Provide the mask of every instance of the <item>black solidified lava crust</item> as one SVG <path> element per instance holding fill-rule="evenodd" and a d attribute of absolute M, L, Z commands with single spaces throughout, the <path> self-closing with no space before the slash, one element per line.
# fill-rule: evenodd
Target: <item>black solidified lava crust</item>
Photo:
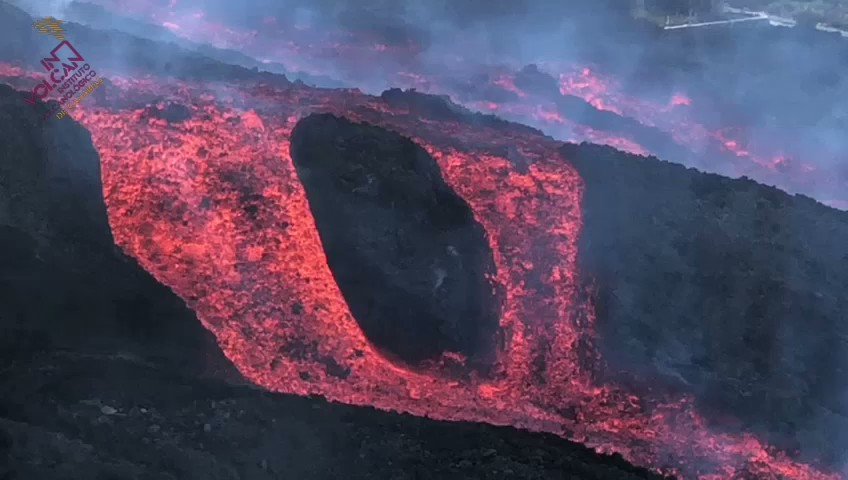
<path fill-rule="evenodd" d="M 370 340 L 383 350 L 411 363 L 434 358 L 447 351 L 463 353 L 479 364 L 487 362 L 493 355 L 498 324 L 499 302 L 493 286 L 487 277 L 496 271 L 484 228 L 475 220 L 468 204 L 446 184 L 435 161 L 419 146 L 400 135 L 378 127 L 358 124 L 327 114 L 309 116 L 298 123 L 292 134 L 292 157 L 306 191 L 331 270 L 353 314 Z"/>
<path fill-rule="evenodd" d="M 681 165 L 627 154 L 608 147 L 570 144 L 562 148 L 563 156 L 576 167 L 587 185 L 583 201 L 584 225 L 579 248 L 580 272 L 597 287 L 596 309 L 601 348 L 612 377 L 640 378 L 644 394 L 664 384 L 694 395 L 702 408 L 739 419 L 730 431 L 743 427 L 786 451 L 799 451 L 803 457 L 836 466 L 848 461 L 844 446 L 848 444 L 848 377 L 844 368 L 848 363 L 848 213 L 744 179 L 732 179 L 689 169 Z"/>

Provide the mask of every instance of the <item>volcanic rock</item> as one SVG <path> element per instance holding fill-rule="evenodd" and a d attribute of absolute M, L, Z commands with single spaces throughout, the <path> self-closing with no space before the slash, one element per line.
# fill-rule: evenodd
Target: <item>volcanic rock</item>
<path fill-rule="evenodd" d="M 627 377 L 640 384 L 644 393 L 663 385 L 694 394 L 706 411 L 717 411 L 737 418 L 747 427 L 780 446 L 837 464 L 846 460 L 844 446 L 848 444 L 848 341 L 848 213 L 827 207 L 807 197 L 790 195 L 747 179 L 729 179 L 671 163 L 622 153 L 611 148 L 585 144 L 563 146 L 562 155 L 575 165 L 587 184 L 584 199 L 585 222 L 580 247 L 581 272 L 597 289 L 596 309 L 603 356 L 610 365 L 609 377 Z"/>
<path fill-rule="evenodd" d="M 205 360 L 191 354 L 183 356 L 180 352 L 217 351 L 214 340 L 196 321 L 184 304 L 115 247 L 107 221 L 100 180 L 99 159 L 87 131 L 75 122 L 44 122 L 36 117 L 46 112 L 43 103 L 33 107 L 22 102 L 20 94 L 0 84 L 0 124 L 4 125 L 0 147 L 0 266 L 0 344 L 18 353 L 30 339 L 36 339 L 32 347 L 43 348 L 50 343 L 60 348 L 108 344 L 132 351 L 137 343 L 143 343 L 145 351 L 157 350 L 162 354 L 175 355 L 193 367 L 203 368 Z M 218 368 L 232 369 L 219 354 Z"/>
<path fill-rule="evenodd" d="M 485 231 L 475 219 L 468 204 L 447 186 L 435 161 L 419 146 L 397 134 L 378 127 L 357 124 L 331 115 L 313 115 L 300 121 L 292 133 L 292 157 L 305 188 L 331 270 L 354 315 L 368 337 L 382 349 L 410 362 L 435 358 L 445 351 L 458 352 L 479 361 L 487 361 L 493 356 L 498 325 L 498 301 L 488 277 L 494 275 L 495 267 Z"/>

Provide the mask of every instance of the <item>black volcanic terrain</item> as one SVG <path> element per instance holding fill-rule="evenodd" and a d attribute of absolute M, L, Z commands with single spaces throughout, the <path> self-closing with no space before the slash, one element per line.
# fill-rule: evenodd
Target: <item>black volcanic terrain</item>
<path fill-rule="evenodd" d="M 495 266 L 484 229 L 475 219 L 469 205 L 444 182 L 438 165 L 423 149 L 407 139 L 381 128 L 357 124 L 329 115 L 314 115 L 301 120 L 292 133 L 292 155 L 301 181 L 305 187 L 330 268 L 354 315 L 371 341 L 385 350 L 409 362 L 435 358 L 444 351 L 455 351 L 483 361 L 493 359 L 494 337 L 499 325 L 499 312 L 493 286 L 486 276 L 494 276 Z"/>
<path fill-rule="evenodd" d="M 797 450 L 836 464 L 846 460 L 844 447 L 848 442 L 848 300 L 848 213 L 830 208 L 802 195 L 794 196 L 746 179 L 735 180 L 662 161 L 625 154 L 608 147 L 566 144 L 561 154 L 575 165 L 587 184 L 584 200 L 585 225 L 580 244 L 580 260 L 583 277 L 597 286 L 596 305 L 603 357 L 609 362 L 609 376 L 634 382 L 644 390 L 665 384 L 696 395 L 701 405 L 736 417 L 743 423 L 730 426 L 755 431 L 789 451 Z"/>

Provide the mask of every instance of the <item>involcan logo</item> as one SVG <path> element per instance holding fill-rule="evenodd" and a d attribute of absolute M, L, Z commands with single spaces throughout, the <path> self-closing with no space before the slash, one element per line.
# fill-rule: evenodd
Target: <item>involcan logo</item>
<path fill-rule="evenodd" d="M 47 73 L 48 78 L 44 79 L 33 88 L 31 93 L 25 100 L 28 104 L 35 105 L 37 100 L 44 100 L 55 90 L 59 96 L 59 111 L 53 110 L 48 112 L 45 118 L 55 112 L 58 119 L 65 117 L 69 111 L 75 109 L 80 102 L 103 84 L 103 78 L 97 78 L 97 74 L 78 51 L 65 37 L 65 32 L 61 26 L 63 22 L 52 17 L 48 17 L 34 24 L 34 28 L 41 33 L 55 37 L 60 43 L 50 52 L 50 56 L 42 59 L 41 64 Z"/>

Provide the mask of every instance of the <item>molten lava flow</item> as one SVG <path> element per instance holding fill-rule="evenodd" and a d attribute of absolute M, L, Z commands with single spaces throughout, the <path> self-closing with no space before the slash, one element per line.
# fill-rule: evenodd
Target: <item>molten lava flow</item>
<path fill-rule="evenodd" d="M 77 118 L 90 130 L 102 160 L 104 195 L 116 243 L 191 306 L 227 355 L 248 379 L 268 389 L 302 395 L 316 394 L 337 401 L 447 420 L 471 420 L 555 433 L 607 452 L 618 452 L 630 461 L 687 478 L 834 478 L 770 448 L 752 436 L 711 432 L 689 398 L 637 398 L 619 386 L 597 384 L 593 379 L 594 366 L 601 360 L 595 351 L 592 309 L 576 269 L 583 183 L 575 170 L 556 153 L 561 143 L 514 125 L 493 123 L 480 125 L 423 116 L 415 110 L 349 90 L 322 90 L 294 84 L 282 87 L 141 81 L 112 77 L 113 85 L 104 89 L 106 98 L 87 102 Z M 447 182 L 467 201 L 488 234 L 497 269 L 496 281 L 506 294 L 500 323 L 507 340 L 499 351 L 495 372 L 488 376 L 447 374 L 462 361 L 447 353 L 442 360 L 413 369 L 390 362 L 369 344 L 347 307 L 329 269 L 303 189 L 297 178 L 289 150 L 290 133 L 298 120 L 313 112 L 327 112 L 394 130 L 420 144 L 438 163 Z M 189 120 L 171 123 L 155 112 L 167 102 L 183 104 L 192 113 Z M 113 100 L 131 97 L 159 104 L 131 110 L 119 110 Z M 17 76 L 27 73 L 2 67 L 0 73 Z M 527 169 L 517 169 L 515 156 L 522 157 Z"/>
<path fill-rule="evenodd" d="M 594 75 L 591 68 L 582 68 L 579 74 L 568 74 L 564 73 L 560 74 L 560 93 L 564 95 L 573 95 L 582 98 L 595 107 L 600 110 L 604 110 L 623 115 L 622 111 L 613 105 L 607 103 L 610 88 L 605 81 Z"/>

